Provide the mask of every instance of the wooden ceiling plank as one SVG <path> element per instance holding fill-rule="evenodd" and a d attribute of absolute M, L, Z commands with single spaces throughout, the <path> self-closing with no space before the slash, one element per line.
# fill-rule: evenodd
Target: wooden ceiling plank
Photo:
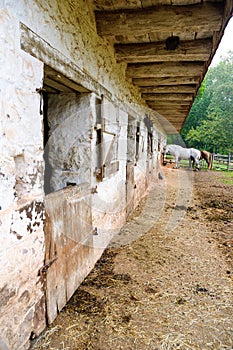
<path fill-rule="evenodd" d="M 149 78 L 166 77 L 170 76 L 171 77 L 183 76 L 190 77 L 199 75 L 200 76 L 204 70 L 205 66 L 203 62 L 187 62 L 167 63 L 163 63 L 133 64 L 129 64 L 126 71 L 128 77 L 135 78 Z"/>
<path fill-rule="evenodd" d="M 178 116 L 182 117 L 182 115 L 186 115 L 188 111 L 186 110 L 179 110 L 169 111 L 171 112 L 162 110 L 156 109 L 153 110 L 163 115 L 169 116 L 180 115 Z"/>
<path fill-rule="evenodd" d="M 61 91 L 53 87 L 49 86 L 45 84 L 43 84 L 43 90 L 48 93 L 55 94 L 59 94 L 60 92 Z"/>
<path fill-rule="evenodd" d="M 71 92 L 75 93 L 76 92 L 72 89 L 71 89 L 63 84 L 61 83 L 63 82 L 58 82 L 54 80 L 47 77 L 44 80 L 44 84 L 58 91 L 66 93 L 71 93 Z"/>
<path fill-rule="evenodd" d="M 153 100 L 158 101 L 174 101 L 178 100 L 183 101 L 192 101 L 193 99 L 193 94 L 178 93 L 174 93 L 160 94 L 161 93 L 156 94 L 152 93 L 151 94 L 147 93 L 149 94 L 142 94 L 142 98 L 146 100 L 147 101 Z"/>
<path fill-rule="evenodd" d="M 116 57 L 119 62 L 135 63 L 142 62 L 152 62 L 193 61 L 203 61 L 208 60 L 210 54 L 212 49 L 212 42 L 209 38 L 204 40 L 181 41 L 177 49 L 173 50 L 167 50 L 164 42 L 151 43 L 119 44 L 115 44 Z"/>
<path fill-rule="evenodd" d="M 176 125 L 180 126 L 182 124 L 183 120 L 182 118 L 168 118 L 168 121 L 174 125 Z"/>
<path fill-rule="evenodd" d="M 45 68 L 44 79 L 44 83 L 47 83 L 49 86 L 48 81 L 50 81 L 50 84 L 54 81 L 54 84 L 58 86 L 59 85 L 63 86 L 63 90 L 68 89 L 78 92 L 82 93 L 89 92 L 89 90 L 88 90 L 81 85 L 78 84 L 66 77 L 62 74 L 59 73 L 50 67 L 46 65 Z M 52 86 L 54 86 L 53 85 L 49 85 Z"/>
<path fill-rule="evenodd" d="M 161 114 L 169 116 L 175 116 L 173 115 L 178 114 L 181 119 L 182 117 L 182 115 L 186 115 L 187 111 L 188 110 L 178 110 L 170 111 L 166 111 L 154 110 Z"/>
<path fill-rule="evenodd" d="M 191 85 L 176 85 L 154 86 L 142 87 L 140 88 L 140 92 L 145 94 L 150 93 L 195 93 L 196 91 L 196 85 Z"/>
<path fill-rule="evenodd" d="M 153 106 L 149 105 L 149 102 L 148 105 L 157 111 L 159 110 L 162 111 L 162 110 L 165 111 L 170 112 L 168 111 L 173 111 L 177 110 L 182 111 L 187 111 L 189 108 L 189 106 L 177 106 L 169 107 L 165 108 L 167 107 L 155 106 L 157 105 Z"/>
<path fill-rule="evenodd" d="M 166 108 L 165 106 L 153 105 L 152 103 L 152 105 L 148 103 L 148 105 L 150 108 L 154 108 L 153 109 L 158 111 L 159 110 L 169 111 L 178 110 L 178 109 L 181 110 L 188 110 L 190 107 L 190 105 L 182 106 L 169 106 Z"/>
<path fill-rule="evenodd" d="M 122 35 L 130 35 L 132 32 L 135 35 L 140 35 L 148 33 L 167 31 L 171 32 L 175 31 L 188 31 L 197 32 L 201 30 L 212 31 L 216 31 L 220 29 L 222 23 L 223 9 L 222 4 L 208 2 L 208 3 L 189 5 L 191 6 L 177 6 L 173 5 L 169 6 L 156 6 L 151 8 L 130 10 L 112 11 L 96 11 L 95 14 L 97 29 L 98 34 L 103 36 Z"/>
<path fill-rule="evenodd" d="M 168 113 L 165 111 L 156 110 L 156 112 L 164 116 L 165 116 L 170 119 L 171 118 L 177 118 L 175 119 L 179 118 L 182 119 L 182 116 L 186 116 L 187 111 L 175 111 L 172 113 L 173 112 L 169 113 Z"/>
<path fill-rule="evenodd" d="M 171 101 L 164 100 L 160 101 L 148 101 L 148 103 L 152 104 L 152 103 L 159 106 L 177 106 L 175 105 L 181 106 L 190 105 L 190 101 L 185 101 L 181 100 L 180 102 L 178 101 L 173 101 L 175 100 Z"/>
<path fill-rule="evenodd" d="M 179 115 L 182 114 L 186 114 L 188 110 L 187 108 L 185 109 L 179 109 L 167 110 L 167 111 L 162 109 L 158 109 L 154 108 L 155 111 L 159 113 L 170 115 L 179 114 Z"/>
<path fill-rule="evenodd" d="M 140 87 L 153 87 L 162 85 L 166 86 L 173 85 L 183 85 L 194 84 L 198 84 L 200 77 L 198 76 L 193 76 L 191 77 L 183 75 L 183 76 L 166 77 L 146 78 L 133 78 L 132 82 L 136 85 Z"/>

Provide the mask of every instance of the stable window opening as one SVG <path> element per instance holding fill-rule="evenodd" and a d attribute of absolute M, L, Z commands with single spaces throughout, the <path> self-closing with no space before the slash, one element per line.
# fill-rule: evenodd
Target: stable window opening
<path fill-rule="evenodd" d="M 41 111 L 43 113 L 44 153 L 44 162 L 45 166 L 44 173 L 44 193 L 48 194 L 72 185 L 78 185 L 84 181 L 82 171 L 82 163 L 89 160 L 88 157 L 89 153 L 85 150 L 88 146 L 85 137 L 85 127 L 88 129 L 87 123 L 81 119 L 85 119 L 79 111 L 81 98 L 87 95 L 88 90 L 65 77 L 65 76 L 45 65 L 43 86 L 40 90 L 41 96 L 43 101 Z M 89 136 L 88 131 L 86 134 Z"/>

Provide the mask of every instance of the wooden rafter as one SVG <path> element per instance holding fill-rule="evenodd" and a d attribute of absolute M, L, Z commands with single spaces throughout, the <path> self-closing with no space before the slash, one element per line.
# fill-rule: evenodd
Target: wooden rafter
<path fill-rule="evenodd" d="M 104 0 L 91 0 L 94 4 L 97 33 L 101 36 L 105 36 L 114 47 L 116 61 L 120 63 L 125 70 L 126 79 L 138 88 L 138 92 L 150 108 L 160 115 L 159 119 L 167 132 L 173 132 L 173 125 L 179 132 L 188 114 L 219 43 L 228 20 L 231 16 L 233 8 L 233 0 L 206 0 L 197 2 L 192 0 L 179 0 L 171 2 L 170 0 L 135 0 L 131 1 L 125 0 L 114 1 Z"/>
<path fill-rule="evenodd" d="M 140 92 L 145 94 L 158 93 L 195 93 L 196 89 L 196 85 L 181 85 L 175 86 L 177 85 L 172 85 L 168 86 L 164 85 L 165 86 L 150 86 L 142 87 L 140 88 Z"/>
<path fill-rule="evenodd" d="M 174 77 L 187 75 L 185 77 L 190 77 L 198 75 L 200 76 L 204 70 L 205 67 L 204 62 L 187 62 L 167 63 L 163 62 L 161 63 L 157 63 L 129 64 L 127 68 L 127 73 L 128 77 L 137 78 L 149 78 L 170 77 L 174 76 Z"/>
<path fill-rule="evenodd" d="M 176 6 L 172 5 L 162 6 L 156 6 L 151 8 L 131 10 L 109 11 L 98 11 L 95 13 L 97 29 L 98 34 L 103 36 L 124 35 L 141 35 L 146 34 L 149 32 L 167 32 L 180 31 L 184 30 L 193 32 L 204 31 L 212 31 L 219 30 L 219 26 L 221 25 L 223 13 L 223 6 L 218 3 L 205 3 L 203 4 L 197 4 L 186 6 Z M 211 17 L 211 21 L 207 20 Z"/>
<path fill-rule="evenodd" d="M 157 77 L 153 78 L 147 77 L 146 79 L 144 78 L 133 78 L 132 80 L 134 84 L 141 87 L 145 87 L 150 86 L 148 87 L 154 86 L 152 87 L 164 85 L 162 86 L 179 85 L 186 85 L 191 84 L 191 85 L 195 84 L 195 85 L 199 83 L 200 79 L 198 75 L 191 77 L 183 75 L 184 76 L 175 76 L 171 77 Z"/>
<path fill-rule="evenodd" d="M 209 54 L 212 48 L 212 43 L 211 39 L 181 41 L 176 50 L 167 50 L 164 42 L 147 43 L 121 44 L 116 44 L 115 48 L 117 60 L 120 62 L 134 63 L 143 62 L 162 62 L 185 61 L 204 61 L 209 58 Z"/>

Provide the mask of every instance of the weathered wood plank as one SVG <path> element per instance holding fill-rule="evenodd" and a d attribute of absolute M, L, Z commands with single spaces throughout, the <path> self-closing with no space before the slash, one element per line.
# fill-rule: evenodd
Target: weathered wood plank
<path fill-rule="evenodd" d="M 165 106 L 169 107 L 170 106 L 186 106 L 191 104 L 190 101 L 182 101 L 184 100 L 178 101 L 173 101 L 175 100 L 171 101 L 164 100 L 160 101 L 148 101 L 148 103 L 150 103 L 152 105 L 164 107 Z"/>
<path fill-rule="evenodd" d="M 93 234 L 91 201 L 92 199 L 91 190 L 88 183 L 78 186 L 74 186 L 50 194 L 45 197 L 46 218 L 45 227 L 46 249 L 46 260 L 57 258 L 47 271 L 46 286 L 46 291 L 47 313 L 48 323 L 52 323 L 58 313 L 64 306 L 86 276 L 94 264 L 93 257 Z"/>
<path fill-rule="evenodd" d="M 203 61 L 208 60 L 211 53 L 212 47 L 212 41 L 208 39 L 199 40 L 181 41 L 177 49 L 173 50 L 167 50 L 164 42 L 147 43 L 123 44 L 116 44 L 115 48 L 117 60 L 120 62 L 134 63 L 141 62 L 160 62 L 167 61 L 165 62 L 180 61 Z"/>
<path fill-rule="evenodd" d="M 163 115 L 170 116 L 174 116 L 178 115 L 180 118 L 182 115 L 186 115 L 186 114 L 188 111 L 188 109 L 184 110 L 184 109 L 177 110 L 173 110 L 172 112 L 172 110 L 168 111 L 161 110 L 159 109 L 155 109 L 155 111 Z"/>
<path fill-rule="evenodd" d="M 200 30 L 211 31 L 216 31 L 220 29 L 222 23 L 223 9 L 222 4 L 214 3 L 204 3 L 187 6 L 157 6 L 152 8 L 120 11 L 103 11 L 95 12 L 96 21 L 98 34 L 103 36 L 122 35 L 130 35 L 133 31 L 134 35 L 141 35 L 150 32 L 156 32 L 167 31 L 171 32 L 181 30 L 196 32 Z"/>
<path fill-rule="evenodd" d="M 153 6 L 164 5 L 170 5 L 171 3 L 171 1 L 169 0 L 141 0 L 142 6 L 144 8 Z"/>
<path fill-rule="evenodd" d="M 183 119 L 179 117 L 175 117 L 173 118 L 169 118 L 167 119 L 168 121 L 169 122 L 173 124 L 173 125 L 180 126 L 182 125 Z"/>
<path fill-rule="evenodd" d="M 65 77 L 63 74 L 59 73 L 50 67 L 46 65 L 45 64 L 44 73 L 44 83 L 47 85 L 64 92 L 69 91 L 77 91 L 81 93 L 82 92 L 88 92 L 88 90 L 84 88 L 84 87 Z"/>
<path fill-rule="evenodd" d="M 155 111 L 163 115 L 171 116 L 175 115 L 179 115 L 181 117 L 187 115 L 187 113 L 189 110 L 189 108 L 184 109 L 180 108 L 181 109 L 165 110 L 161 109 L 157 108 L 159 109 L 154 108 Z"/>
<path fill-rule="evenodd" d="M 142 94 L 142 98 L 146 99 L 146 101 L 178 101 L 192 101 L 194 96 L 193 94 L 177 93 L 158 94 L 150 93 L 152 94 L 147 93 L 149 94 Z"/>
<path fill-rule="evenodd" d="M 173 113 L 169 113 L 161 111 L 155 111 L 171 122 L 173 122 L 175 118 L 176 121 L 179 120 L 181 124 L 186 117 L 187 111 L 174 111 Z"/>
<path fill-rule="evenodd" d="M 173 107 L 171 106 L 166 108 L 166 107 L 157 106 L 153 106 L 153 109 L 157 111 L 169 112 L 180 111 L 178 112 L 183 111 L 188 111 L 190 107 L 189 105 L 185 106 L 173 106 Z M 150 107 L 152 107 L 151 105 Z"/>
<path fill-rule="evenodd" d="M 181 121 L 179 122 L 183 122 L 184 121 L 186 117 L 188 112 L 186 111 L 176 111 L 178 112 L 174 111 L 173 113 L 169 113 L 161 111 L 155 111 L 161 115 L 165 118 L 171 121 L 173 121 L 175 117 L 176 121 L 177 119 Z"/>
<path fill-rule="evenodd" d="M 175 125 L 179 127 L 182 127 L 182 125 L 185 119 L 185 115 L 174 115 L 173 117 L 164 115 L 161 114 L 165 120 L 164 121 L 162 124 L 165 125 L 163 124 L 168 124 L 168 122 L 172 124 L 172 126 L 176 126 Z"/>
<path fill-rule="evenodd" d="M 155 111 L 160 114 L 162 115 L 166 115 L 166 117 L 175 116 L 173 115 L 177 116 L 178 115 L 180 117 L 184 118 L 186 117 L 188 112 L 189 112 L 189 109 L 172 110 L 167 110 L 169 111 L 163 110 L 162 110 L 154 108 L 154 112 Z"/>
<path fill-rule="evenodd" d="M 67 57 L 62 54 L 43 39 L 22 23 L 20 23 L 20 30 L 21 34 L 20 41 L 21 49 L 30 54 L 41 61 L 46 65 L 50 66 L 57 72 L 61 74 L 65 77 L 66 76 L 67 80 L 71 81 L 75 84 L 79 85 L 79 92 L 94 92 L 98 95 L 105 94 L 111 101 L 111 94 L 98 82 L 85 72 L 80 69 L 74 62 Z"/>
<path fill-rule="evenodd" d="M 91 3 L 95 10 L 116 10 L 124 8 L 125 9 L 131 9 L 140 8 L 142 7 L 142 3 L 141 0 L 127 1 L 129 0 L 116 0 L 118 1 L 112 0 L 92 0 Z"/>
<path fill-rule="evenodd" d="M 185 102 L 182 100 L 177 100 L 175 101 L 167 101 L 169 102 L 167 105 L 160 103 L 164 101 L 146 101 L 146 102 L 150 107 L 151 108 L 156 109 L 160 108 L 158 109 L 168 110 L 172 110 L 176 108 L 180 108 L 187 109 L 191 107 L 192 101 L 189 101 Z"/>
<path fill-rule="evenodd" d="M 183 105 L 179 104 L 181 105 L 168 106 L 167 108 L 163 106 L 157 106 L 152 104 L 152 106 L 149 101 L 148 104 L 148 106 L 154 110 L 158 112 L 158 111 L 162 112 L 161 111 L 169 113 L 177 111 L 181 112 L 185 112 L 189 110 L 191 106 L 189 105 Z"/>
<path fill-rule="evenodd" d="M 180 130 L 182 126 L 182 123 L 178 121 L 179 122 L 173 121 L 168 120 L 166 123 L 163 123 L 163 127 L 167 126 L 166 127 L 166 130 L 168 127 L 168 130 L 173 131 L 175 130 L 173 129 L 176 129 Z M 175 132 L 170 132 L 173 133 Z"/>
<path fill-rule="evenodd" d="M 44 80 L 44 84 L 48 86 L 48 87 L 52 87 L 54 89 L 60 92 L 73 92 L 74 94 L 75 90 L 71 89 L 59 82 L 55 82 L 57 81 L 51 79 L 47 77 Z"/>
<path fill-rule="evenodd" d="M 140 43 L 147 43 L 151 42 L 149 33 L 141 35 L 133 35 L 133 33 L 130 34 L 132 35 L 123 36 L 125 35 L 119 35 L 113 36 L 110 40 L 115 44 L 123 44 Z M 109 36 L 108 39 L 110 38 Z"/>
<path fill-rule="evenodd" d="M 188 77 L 190 76 L 182 76 L 166 77 L 146 78 L 133 78 L 132 80 L 135 85 L 142 87 L 152 87 L 164 85 L 164 86 L 175 85 L 183 85 L 194 84 L 198 84 L 200 80 L 199 76 Z"/>
<path fill-rule="evenodd" d="M 135 78 L 147 78 L 168 77 L 172 77 L 183 76 L 190 77 L 200 75 L 204 72 L 205 66 L 203 62 L 185 62 L 169 63 L 159 63 L 137 64 L 129 64 L 126 71 L 128 77 Z"/>
<path fill-rule="evenodd" d="M 189 85 L 178 85 L 158 86 L 152 86 L 142 87 L 140 88 L 140 92 L 145 94 L 152 93 L 195 93 L 196 91 L 196 85 L 191 85 L 191 84 Z"/>
<path fill-rule="evenodd" d="M 167 106 L 162 106 L 154 104 L 152 104 L 148 102 L 148 105 L 155 110 L 158 110 L 169 111 L 167 112 L 176 110 L 180 109 L 178 110 L 188 110 L 190 108 L 190 104 L 185 105 L 179 104 L 180 105 L 176 104 L 174 106 L 170 105 L 166 107 Z"/>

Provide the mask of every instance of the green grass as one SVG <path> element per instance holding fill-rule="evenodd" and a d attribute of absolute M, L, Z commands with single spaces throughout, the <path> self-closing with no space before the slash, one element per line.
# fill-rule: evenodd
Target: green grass
<path fill-rule="evenodd" d="M 222 164 L 216 163 L 214 162 L 212 169 L 215 170 L 223 171 L 227 171 L 227 164 Z"/>
<path fill-rule="evenodd" d="M 225 171 L 221 172 L 221 181 L 232 186 L 233 186 L 233 171 Z"/>

